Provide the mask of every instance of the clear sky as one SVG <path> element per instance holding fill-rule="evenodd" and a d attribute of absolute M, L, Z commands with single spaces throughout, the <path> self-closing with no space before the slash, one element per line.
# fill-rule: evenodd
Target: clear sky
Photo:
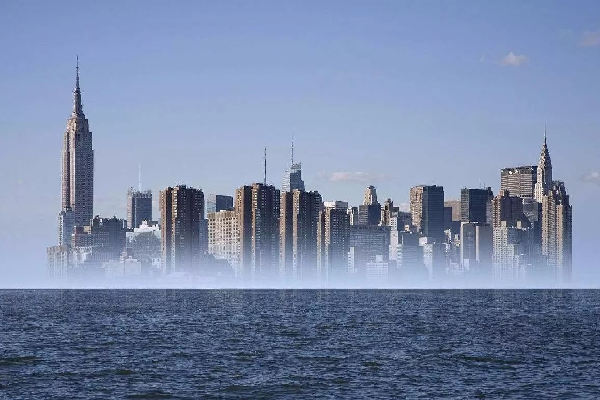
<path fill-rule="evenodd" d="M 380 198 L 392 197 L 396 203 L 407 203 L 409 187 L 419 183 L 443 184 L 447 199 L 458 197 L 461 187 L 491 186 L 497 192 L 501 167 L 537 163 L 546 119 L 555 179 L 565 180 L 574 208 L 574 280 L 600 285 L 595 249 L 600 241 L 600 158 L 600 2 L 596 1 L 272 1 L 72 1 L 2 1 L 0 10 L 0 277 L 32 279 L 44 273 L 45 247 L 56 243 L 56 217 L 60 209 L 60 155 L 63 135 L 72 105 L 76 53 L 80 58 L 84 110 L 95 138 L 95 214 L 125 217 L 126 187 L 137 185 L 138 163 L 143 162 L 143 187 L 152 189 L 157 200 L 159 189 L 181 182 L 201 188 L 207 193 L 231 194 L 240 185 L 262 180 L 262 147 L 268 148 L 268 181 L 279 186 L 289 159 L 290 137 L 294 133 L 297 160 L 301 161 L 307 189 L 320 191 L 325 200 L 340 199 L 359 204 L 366 185 L 375 184 Z"/>

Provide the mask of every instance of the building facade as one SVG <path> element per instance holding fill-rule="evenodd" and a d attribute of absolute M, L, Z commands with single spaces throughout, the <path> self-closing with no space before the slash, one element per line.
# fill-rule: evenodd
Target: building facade
<path fill-rule="evenodd" d="M 483 189 L 471 189 L 465 188 L 461 189 L 460 212 L 460 218 L 461 222 L 491 223 L 491 202 L 493 198 L 493 193 L 490 187 Z"/>
<path fill-rule="evenodd" d="M 444 238 L 444 191 L 442 186 L 432 185 L 434 186 L 417 186 L 410 189 L 410 209 L 412 217 L 412 223 L 423 236 L 431 237 L 437 241 L 442 242 Z"/>
<path fill-rule="evenodd" d="M 318 253 L 317 266 L 320 279 L 328 283 L 333 283 L 338 282 L 348 276 L 348 263 L 350 220 L 347 208 L 325 207 L 320 213 L 317 246 Z"/>
<path fill-rule="evenodd" d="M 217 259 L 224 260 L 232 267 L 235 277 L 241 277 L 240 262 L 240 232 L 237 213 L 233 210 L 220 210 L 222 211 L 208 213 L 208 253 Z"/>
<path fill-rule="evenodd" d="M 144 221 L 152 222 L 152 193 L 150 190 L 142 191 L 129 188 L 127 194 L 127 218 L 128 228 L 132 229 L 140 226 Z"/>
<path fill-rule="evenodd" d="M 202 191 L 185 185 L 168 187 L 160 193 L 162 274 L 170 274 L 176 272 L 194 272 L 198 270 L 201 256 L 200 245 L 200 220 L 204 213 L 204 196 Z"/>
<path fill-rule="evenodd" d="M 236 191 L 235 208 L 238 218 L 240 237 L 240 265 L 241 275 L 243 279 L 254 281 L 271 282 L 279 278 L 279 228 L 280 206 L 280 191 L 273 186 L 255 182 L 253 185 L 240 187 Z"/>
<path fill-rule="evenodd" d="M 288 283 L 313 283 L 318 281 L 317 264 L 317 236 L 320 212 L 322 207 L 322 199 L 319 193 L 315 191 L 309 192 L 294 190 L 293 192 L 281 192 L 280 219 L 280 265 L 280 276 Z"/>
<path fill-rule="evenodd" d="M 88 225 L 93 216 L 94 158 L 94 152 L 92 144 L 92 133 L 89 129 L 89 123 L 83 111 L 81 92 L 79 82 L 79 67 L 77 64 L 76 75 L 76 82 L 73 94 L 73 109 L 64 134 L 62 154 L 62 193 L 61 210 L 71 209 L 73 213 L 75 225 L 80 226 Z"/>
<path fill-rule="evenodd" d="M 505 168 L 501 170 L 501 190 L 506 190 L 513 196 L 525 198 L 534 198 L 534 192 L 537 179 L 537 166 L 520 166 L 518 167 Z"/>
<path fill-rule="evenodd" d="M 541 248 L 542 256 L 546 263 L 548 270 L 550 276 L 557 279 L 559 283 L 567 283 L 571 281 L 572 269 L 572 207 L 570 203 L 570 199 L 563 182 L 555 181 L 552 187 L 547 194 L 542 197 L 542 218 L 541 229 L 542 233 Z"/>

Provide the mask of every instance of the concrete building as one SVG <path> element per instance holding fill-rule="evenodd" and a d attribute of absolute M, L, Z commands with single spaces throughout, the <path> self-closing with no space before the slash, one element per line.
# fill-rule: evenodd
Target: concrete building
<path fill-rule="evenodd" d="M 506 190 L 513 196 L 525 198 L 534 198 L 534 190 L 537 180 L 537 166 L 520 166 L 518 167 L 505 168 L 501 170 L 501 190 Z"/>
<path fill-rule="evenodd" d="M 477 272 L 481 275 L 487 275 L 491 271 L 493 247 L 493 235 L 491 225 L 482 223 L 472 222 L 462 222 L 460 236 L 460 261 L 462 266 L 465 271 Z"/>
<path fill-rule="evenodd" d="M 319 221 L 319 214 L 322 208 L 322 199 L 320 194 L 315 191 L 307 192 L 296 189 L 291 192 L 281 192 L 280 215 L 280 256 L 279 261 L 280 275 L 286 283 L 318 283 L 317 258 L 317 237 Z"/>
<path fill-rule="evenodd" d="M 353 225 L 379 225 L 381 219 L 381 215 L 382 209 L 380 204 L 377 199 L 376 187 L 372 186 L 368 186 L 365 190 L 363 204 L 358 206 L 358 223 Z"/>
<path fill-rule="evenodd" d="M 89 129 L 89 123 L 83 111 L 81 93 L 79 82 L 79 67 L 77 62 L 75 88 L 73 94 L 73 109 L 64 134 L 62 153 L 62 202 L 61 210 L 71 209 L 74 214 L 74 223 L 78 226 L 87 225 L 93 216 L 94 158 L 94 151 L 92 145 L 92 133 Z"/>
<path fill-rule="evenodd" d="M 144 271 L 154 271 L 154 265 L 160 265 L 161 255 L 161 231 L 158 224 L 147 221 L 143 221 L 139 226 L 130 231 L 126 232 L 127 247 L 131 252 L 132 257 L 140 262 Z"/>
<path fill-rule="evenodd" d="M 453 199 L 455 200 L 448 200 L 444 201 L 444 207 L 449 207 L 451 210 L 451 221 L 461 221 L 461 201 L 457 199 Z"/>
<path fill-rule="evenodd" d="M 424 236 L 430 237 L 441 243 L 444 239 L 444 193 L 443 186 L 417 186 L 410 189 L 410 209 L 412 217 L 412 224 L 417 227 L 417 231 Z"/>
<path fill-rule="evenodd" d="M 419 244 L 419 236 L 417 233 L 405 231 L 400 233 L 396 253 L 396 265 L 394 277 L 401 282 L 408 282 L 417 280 L 428 279 L 428 274 L 423 262 L 423 248 Z"/>
<path fill-rule="evenodd" d="M 243 186 L 236 190 L 235 205 L 235 211 L 237 212 L 240 235 L 240 266 L 242 279 L 254 281 L 271 282 L 279 278 L 279 228 L 280 206 L 280 191 L 273 186 L 258 183 L 248 186 Z"/>
<path fill-rule="evenodd" d="M 73 212 L 70 208 L 66 208 L 59 213 L 58 222 L 58 245 L 70 247 L 71 245 L 71 237 L 74 232 L 75 222 L 75 216 Z"/>
<path fill-rule="evenodd" d="M 347 211 L 347 203 L 346 208 L 326 207 L 320 212 L 319 223 L 317 235 L 317 247 L 318 255 L 317 262 L 318 274 L 321 279 L 329 283 L 344 282 L 348 275 L 348 259 L 350 227 L 350 217 Z M 336 202 L 334 205 L 343 205 Z"/>
<path fill-rule="evenodd" d="M 140 226 L 144 221 L 152 222 L 152 194 L 151 190 L 142 191 L 140 190 L 134 190 L 132 187 L 128 189 L 127 196 L 127 220 L 128 228 L 132 229 Z"/>
<path fill-rule="evenodd" d="M 219 212 L 223 210 L 233 210 L 234 206 L 234 200 L 232 196 L 223 195 L 215 194 L 208 194 L 206 197 L 206 208 L 205 210 L 207 219 L 209 213 Z"/>
<path fill-rule="evenodd" d="M 390 230 L 390 226 L 362 225 L 351 225 L 349 232 L 349 250 L 352 254 L 351 262 L 349 262 L 348 269 L 350 273 L 356 274 L 359 282 L 363 281 L 366 274 L 366 267 L 369 262 L 374 262 L 379 259 L 383 262 L 389 262 Z"/>
<path fill-rule="evenodd" d="M 160 192 L 162 270 L 163 274 L 170 274 L 176 272 L 195 272 L 199 271 L 201 254 L 200 247 L 200 221 L 204 213 L 204 196 L 202 191 L 185 185 L 171 186 Z"/>
<path fill-rule="evenodd" d="M 492 263 L 494 280 L 498 282 L 524 282 L 527 274 L 527 269 L 531 267 L 531 245 L 532 233 L 531 229 L 522 226 L 520 221 L 514 225 L 506 221 L 501 221 L 500 225 L 493 228 L 493 256 Z"/>
<path fill-rule="evenodd" d="M 423 263 L 428 273 L 428 278 L 431 280 L 435 279 L 438 280 L 443 279 L 445 275 L 446 263 L 446 255 L 445 257 L 446 248 L 445 244 L 437 242 L 427 237 L 419 237 L 419 245 L 422 249 L 423 259 Z"/>
<path fill-rule="evenodd" d="M 552 187 L 542 199 L 541 248 L 542 257 L 546 262 L 549 275 L 558 280 L 559 283 L 568 283 L 571 281 L 572 269 L 572 207 L 564 183 L 560 181 L 555 181 Z"/>
<path fill-rule="evenodd" d="M 523 211 L 523 198 L 515 196 L 512 196 L 508 190 L 501 190 L 494 198 L 492 202 L 492 224 L 494 228 L 501 226 L 503 221 L 507 223 L 508 226 L 515 226 L 518 221 L 522 221 L 526 218 Z"/>
<path fill-rule="evenodd" d="M 460 218 L 461 222 L 491 223 L 491 218 L 492 220 L 491 202 L 493 198 L 493 193 L 490 187 L 483 189 L 471 189 L 465 188 L 461 189 L 460 212 Z"/>
<path fill-rule="evenodd" d="M 238 215 L 236 211 L 232 210 L 220 210 L 222 211 L 208 213 L 208 253 L 220 260 L 226 260 L 228 264 L 232 267 L 235 277 L 241 277 L 240 260 L 240 231 L 238 221 Z"/>

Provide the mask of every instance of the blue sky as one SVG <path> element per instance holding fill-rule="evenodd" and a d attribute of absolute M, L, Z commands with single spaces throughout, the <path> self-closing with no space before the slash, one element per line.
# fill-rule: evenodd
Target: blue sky
<path fill-rule="evenodd" d="M 410 186 L 421 183 L 443 184 L 448 199 L 457 197 L 461 187 L 488 185 L 498 191 L 500 167 L 537 163 L 546 119 L 555 178 L 565 181 L 574 206 L 575 280 L 600 282 L 592 254 L 600 238 L 598 198 L 600 191 L 600 79 L 600 2 L 516 1 L 428 1 L 176 2 L 126 1 L 26 2 L 0 1 L 0 250 L 5 256 L 0 266 L 11 277 L 34 276 L 44 269 L 45 247 L 56 242 L 56 216 L 60 207 L 60 154 L 62 137 L 71 108 L 76 53 L 80 58 L 84 109 L 93 132 L 96 155 L 95 213 L 125 217 L 126 187 L 137 184 L 137 164 L 143 162 L 143 185 L 155 191 L 180 182 L 202 188 L 207 193 L 233 194 L 235 187 L 262 179 L 262 146 L 268 147 L 268 180 L 279 186 L 289 159 L 289 141 L 294 131 L 297 159 L 302 162 L 306 188 L 320 191 L 325 199 L 342 199 L 359 204 L 365 185 L 376 184 L 379 196 L 406 203 Z"/>

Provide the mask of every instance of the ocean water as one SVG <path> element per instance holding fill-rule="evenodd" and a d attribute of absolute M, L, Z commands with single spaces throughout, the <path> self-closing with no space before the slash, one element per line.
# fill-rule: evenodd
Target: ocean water
<path fill-rule="evenodd" d="M 0 290 L 0 398 L 63 399 L 114 398 L 150 399 L 247 398 L 480 398 L 499 399 L 600 398 L 600 291 L 567 290 L 511 291 L 465 290 L 438 291 L 314 290 L 232 291 L 224 290 Z"/>

